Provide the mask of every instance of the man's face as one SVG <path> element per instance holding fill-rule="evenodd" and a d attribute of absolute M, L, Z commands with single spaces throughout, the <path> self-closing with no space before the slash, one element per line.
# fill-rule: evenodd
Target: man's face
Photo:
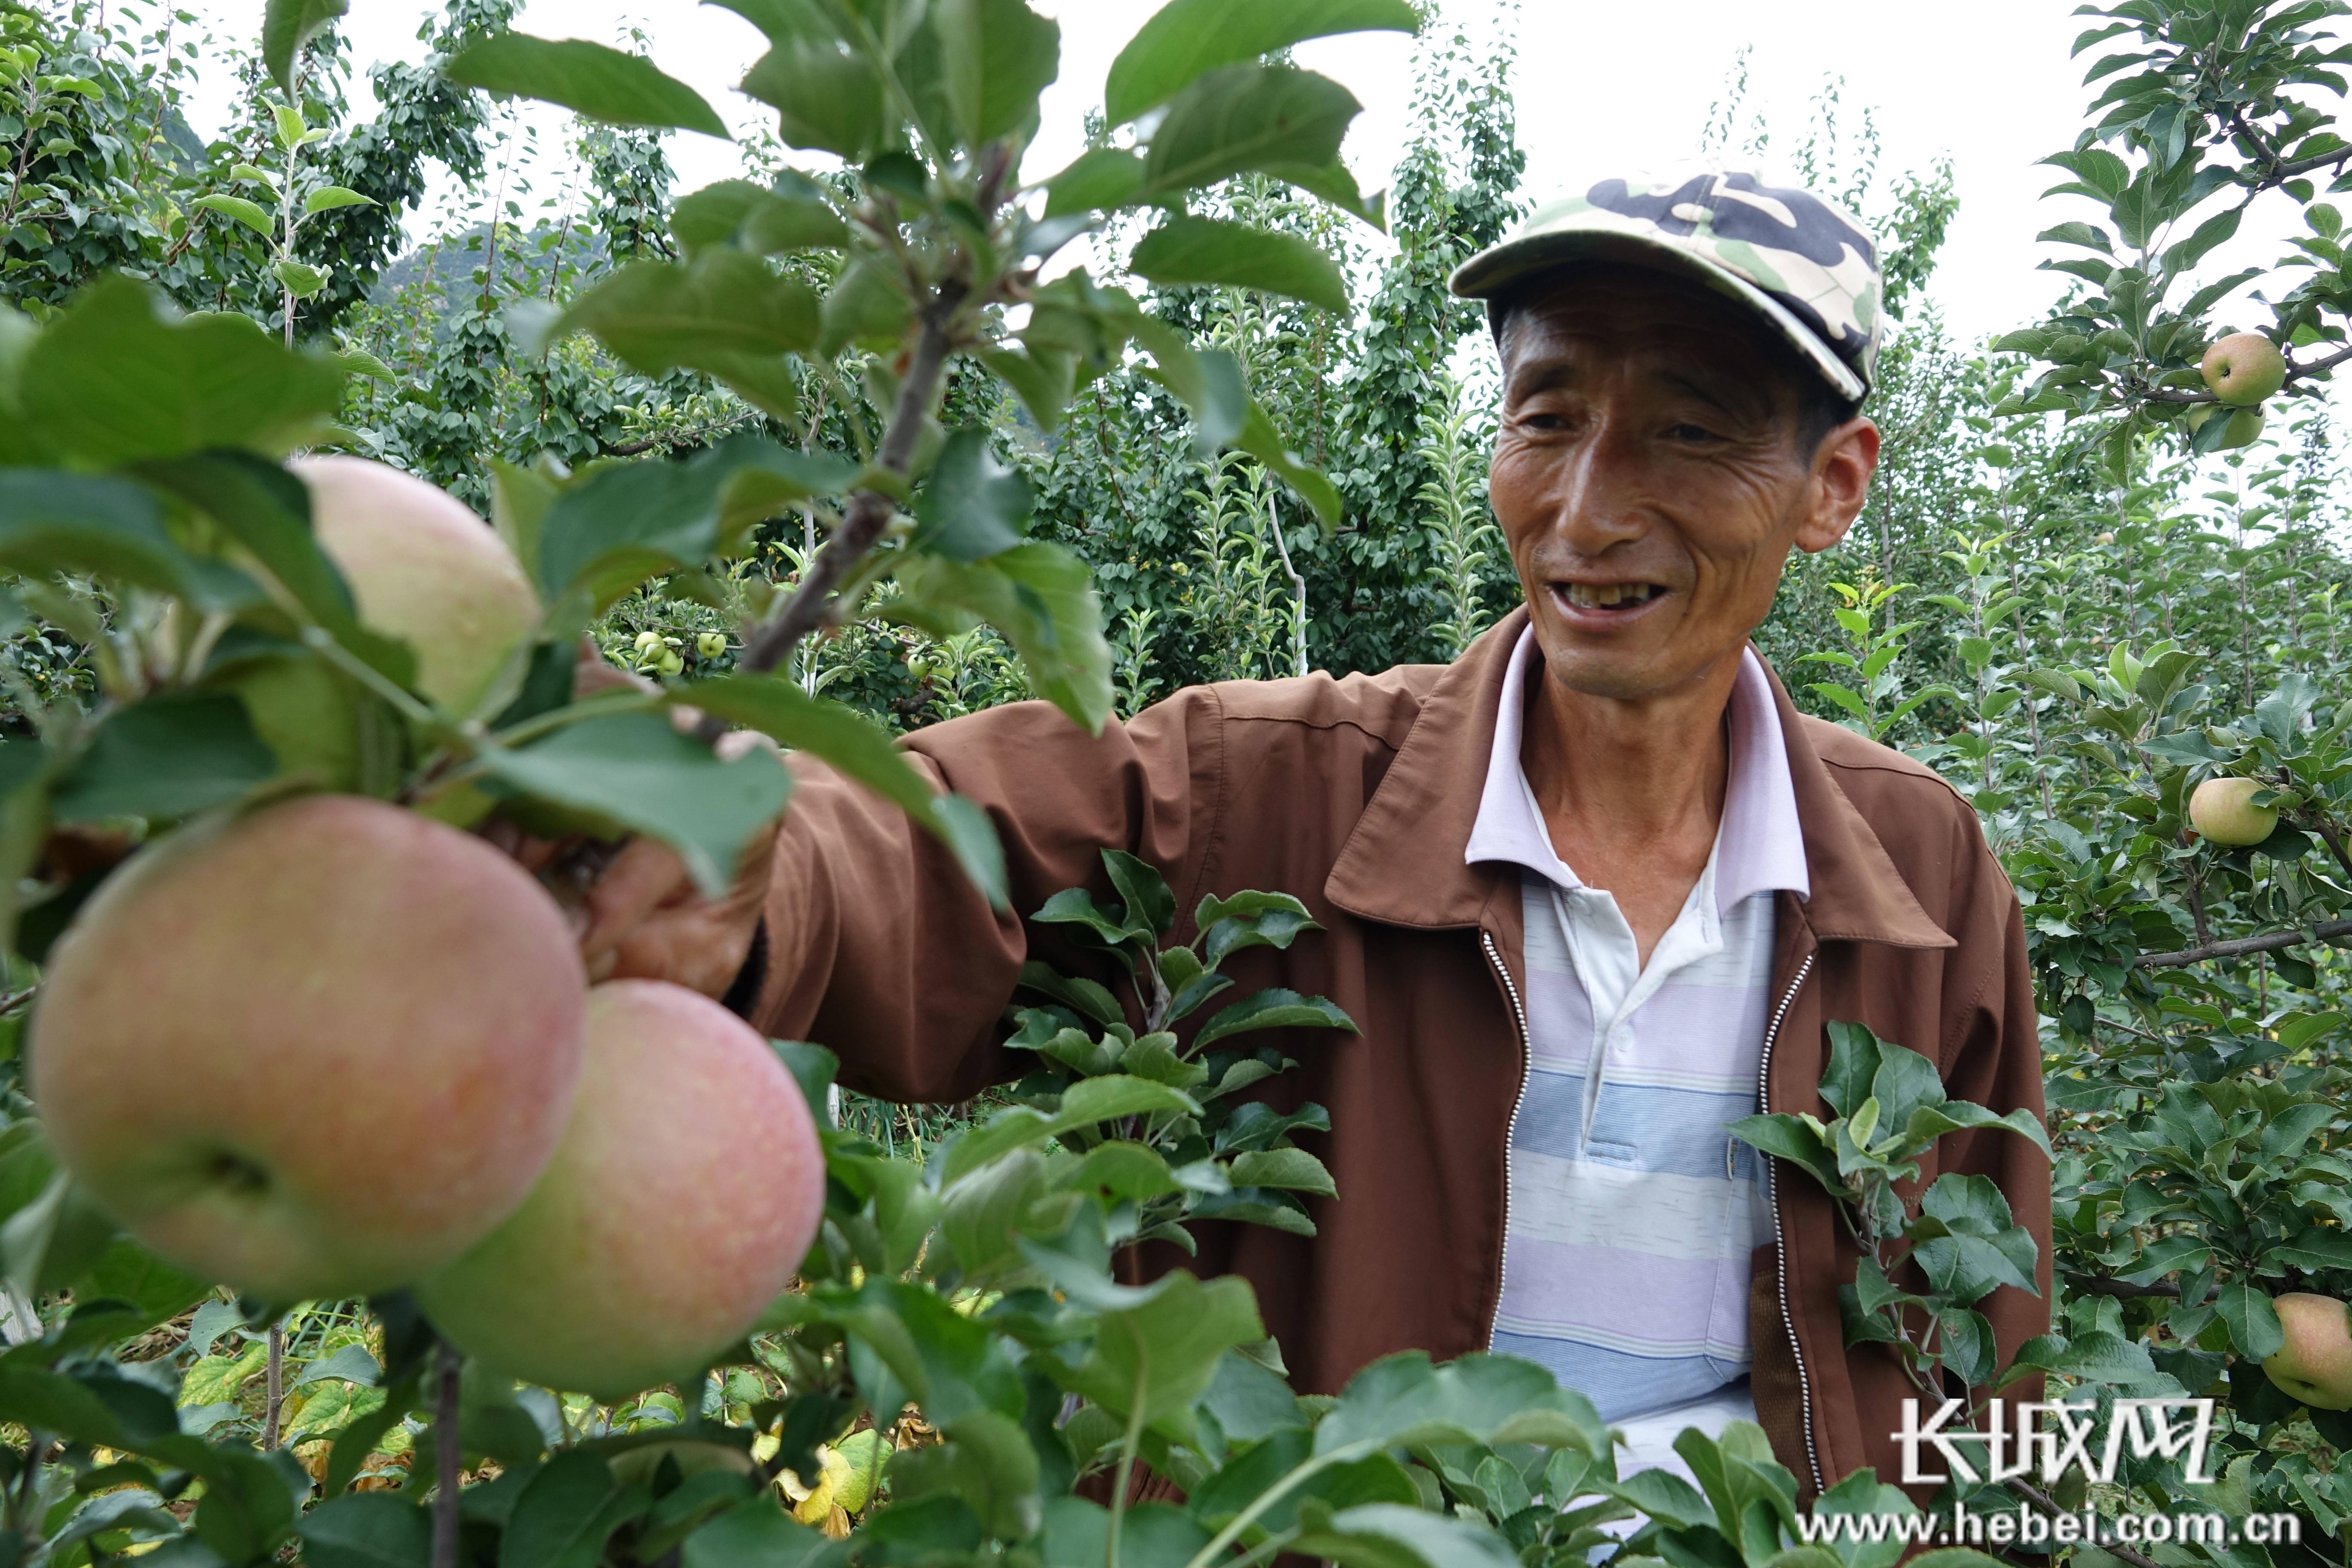
<path fill-rule="evenodd" d="M 1811 454 L 1800 449 L 1799 369 L 1761 346 L 1744 311 L 1696 284 L 1633 269 L 1578 270 L 1518 309 L 1507 331 L 1503 409 L 1489 475 L 1492 507 L 1508 542 L 1551 679 L 1587 695 L 1633 700 L 1671 695 L 1719 673 L 1769 612 L 1789 550 L 1822 551 L 1842 539 L 1859 510 L 1878 449 L 1876 427 L 1860 417 L 1832 431 Z"/>

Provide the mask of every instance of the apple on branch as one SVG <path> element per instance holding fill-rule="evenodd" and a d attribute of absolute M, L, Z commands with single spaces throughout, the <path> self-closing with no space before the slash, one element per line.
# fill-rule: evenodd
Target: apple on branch
<path fill-rule="evenodd" d="M 2273 1302 L 2285 1337 L 2282 1349 L 2262 1364 L 2272 1383 L 2305 1405 L 2314 1409 L 2338 1410 L 2352 1408 L 2352 1319 L 2344 1301 L 2318 1294 L 2293 1293 L 2277 1297 Z"/>
<path fill-rule="evenodd" d="M 2257 845 L 2268 838 L 2277 826 L 2279 813 L 2275 805 L 2255 805 L 2252 798 L 2271 787 L 2257 779 L 2238 777 L 2210 778 L 2199 785 L 2191 797 L 2189 812 L 2191 826 L 2200 836 L 2215 844 L 2231 847 Z"/>
<path fill-rule="evenodd" d="M 166 1259 L 268 1301 L 354 1296 L 396 1288 L 460 1255 L 522 1202 L 561 1137 L 582 1064 L 584 974 L 571 928 L 547 892 L 511 859 L 481 839 L 380 801 L 317 795 L 180 834 L 138 854 L 80 912 L 56 950 L 31 1020 L 27 1051 L 32 1089 L 60 1161 L 107 1213 Z"/>
<path fill-rule="evenodd" d="M 2248 331 L 2228 334 L 2213 343 L 2203 356 L 2199 369 L 2207 386 L 2222 404 L 2236 407 L 2252 407 L 2279 391 L 2284 383 L 2287 365 L 2278 346 L 2261 333 Z"/>

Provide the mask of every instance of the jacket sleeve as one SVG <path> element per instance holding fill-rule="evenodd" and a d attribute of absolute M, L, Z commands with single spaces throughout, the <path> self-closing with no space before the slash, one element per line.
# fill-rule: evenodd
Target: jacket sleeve
<path fill-rule="evenodd" d="M 898 810 L 804 754 L 791 759 L 797 786 L 781 826 L 764 908 L 766 966 L 750 1017 L 768 1035 L 822 1043 L 842 1058 L 841 1082 L 853 1090 L 898 1101 L 955 1101 L 1022 1075 L 1033 1063 L 1000 1047 L 1001 1020 L 1032 943 L 1022 919 L 1066 886 L 1108 891 L 1099 851 L 1124 847 L 1160 869 L 1185 911 L 1197 900 L 1221 799 L 1221 709 L 1213 689 L 1193 688 L 1092 737 L 1047 703 L 1032 701 L 989 710 L 920 731 L 901 742 L 908 760 L 939 787 L 973 799 L 991 818 L 1005 852 L 1011 908 L 994 911 L 942 846 Z M 1037 956 L 1112 982 L 1103 960 L 1043 944 Z"/>
<path fill-rule="evenodd" d="M 1992 856 L 1970 811 L 1960 830 L 1970 842 L 1974 876 L 1967 932 L 1954 931 L 1967 950 L 2000 954 L 1998 968 L 1982 970 L 1983 983 L 1973 1002 L 1960 1011 L 1941 1067 L 1950 1097 L 1983 1105 L 2000 1114 L 2022 1108 L 2046 1121 L 2038 1013 L 2019 899 Z M 2051 1162 L 2028 1138 L 1996 1129 L 1948 1135 L 1944 1143 L 1941 1171 L 1989 1176 L 2011 1205 L 2013 1221 L 2031 1234 L 2036 1246 L 2038 1298 L 2004 1285 L 1978 1305 L 1992 1326 L 2000 1364 L 2006 1365 L 2024 1342 L 2049 1331 L 2053 1273 Z M 2041 1398 L 2039 1378 L 2001 1391 L 2011 1402 Z"/>

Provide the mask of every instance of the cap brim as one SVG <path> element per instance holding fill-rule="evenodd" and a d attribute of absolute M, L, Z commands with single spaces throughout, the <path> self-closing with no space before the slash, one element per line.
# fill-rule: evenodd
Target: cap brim
<path fill-rule="evenodd" d="M 1668 272 L 1691 279 L 1736 301 L 1762 318 L 1846 399 L 1859 401 L 1869 391 L 1868 384 L 1790 310 L 1747 279 L 1703 256 L 1658 238 L 1621 232 L 1584 229 L 1533 235 L 1495 245 L 1465 261 L 1450 277 L 1449 289 L 1456 297 L 1487 300 L 1529 276 L 1577 261 L 1605 260 Z"/>

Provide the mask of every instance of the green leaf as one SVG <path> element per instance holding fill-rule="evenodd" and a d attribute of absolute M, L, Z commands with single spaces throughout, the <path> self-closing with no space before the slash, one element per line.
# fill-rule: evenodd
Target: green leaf
<path fill-rule="evenodd" d="M 306 216 L 330 210 L 355 205 L 375 205 L 373 199 L 342 186 L 328 185 L 312 190 L 304 199 L 303 207 Z"/>
<path fill-rule="evenodd" d="M 131 816 L 166 822 L 235 801 L 277 773 L 277 757 L 254 731 L 243 703 L 234 696 L 211 693 L 168 694 L 115 710 L 98 725 L 87 747 L 55 780 L 50 795 L 52 815 L 68 821 Z"/>
<path fill-rule="evenodd" d="M 1311 507 L 1327 528 L 1337 523 L 1342 511 L 1339 493 L 1329 479 L 1286 447 L 1262 406 L 1253 398 L 1248 404 L 1243 428 L 1233 444 L 1255 458 Z"/>
<path fill-rule="evenodd" d="M 1144 161 L 1129 151 L 1114 148 L 1096 148 L 1084 153 L 1046 182 L 1047 200 L 1043 215 L 1048 218 L 1091 211 L 1119 208 L 1134 199 L 1144 180 Z"/>
<path fill-rule="evenodd" d="M 1017 1423 L 993 1409 L 973 1409 L 940 1425 L 945 1442 L 909 1448 L 895 1456 L 891 1468 L 891 1489 L 894 1501 L 945 1493 L 960 1498 L 992 1536 L 1015 1541 L 1032 1534 L 1040 1523 L 1039 1455 Z"/>
<path fill-rule="evenodd" d="M 25 361 L 24 413 L 58 455 L 102 468 L 218 447 L 241 447 L 278 455 L 318 435 L 341 407 L 344 375 L 324 354 L 288 351 L 258 325 L 240 315 L 203 313 L 182 317 L 145 285 L 115 276 L 93 285 L 35 341 Z"/>
<path fill-rule="evenodd" d="M 1345 1012 L 1323 997 L 1307 997 L 1285 988 L 1269 988 L 1212 1015 L 1192 1040 L 1196 1051 L 1221 1038 L 1251 1030 L 1278 1027 L 1328 1028 L 1360 1035 L 1360 1029 Z"/>
<path fill-rule="evenodd" d="M 305 1512 L 295 1529 L 304 1542 L 303 1562 L 317 1568 L 425 1568 L 431 1558 L 431 1519 L 425 1509 L 406 1498 L 388 1491 L 340 1496 Z"/>
<path fill-rule="evenodd" d="M 1185 1272 L 1164 1275 L 1149 1300 L 1134 1307 L 1103 1312 L 1087 1359 L 1066 1376 L 1067 1386 L 1124 1421 L 1139 1406 L 1147 1426 L 1184 1412 L 1210 1387 L 1225 1352 L 1265 1338 L 1250 1286 L 1239 1278 L 1226 1277 L 1205 1283 Z"/>
<path fill-rule="evenodd" d="M 524 748 L 487 751 L 480 761 L 488 778 L 509 789 L 591 814 L 616 829 L 646 833 L 671 846 L 706 894 L 716 896 L 727 888 L 748 843 L 779 816 L 791 792 L 790 775 L 772 755 L 757 750 L 731 763 L 722 761 L 707 746 L 679 732 L 664 714 L 638 711 L 593 718 L 571 724 Z"/>
<path fill-rule="evenodd" d="M 851 708 L 806 694 L 794 683 L 765 675 L 735 674 L 697 683 L 677 693 L 677 700 L 730 722 L 760 731 L 787 747 L 805 751 L 900 807 L 919 826 L 936 836 L 954 852 L 968 875 L 997 908 L 1005 908 L 1008 896 L 1003 851 L 988 817 L 977 806 L 935 792 L 884 729 Z"/>
<path fill-rule="evenodd" d="M 562 492 L 540 523 L 538 575 L 542 599 L 552 605 L 572 592 L 585 592 L 600 610 L 649 575 L 698 565 L 736 545 L 751 528 L 798 500 L 840 492 L 855 479 L 856 469 L 844 459 L 793 451 L 756 435 L 734 435 L 682 463 L 651 459 L 607 467 Z"/>
<path fill-rule="evenodd" d="M 995 458 L 986 430 L 967 426 L 951 431 L 914 502 L 914 511 L 920 524 L 909 545 L 963 563 L 977 562 L 1020 546 L 1034 506 L 1034 494 L 1026 477 Z"/>
<path fill-rule="evenodd" d="M 316 295 L 323 289 L 327 281 L 327 274 L 320 269 L 298 262 L 281 260 L 272 265 L 271 271 L 287 291 L 298 299 L 306 299 Z"/>
<path fill-rule="evenodd" d="M 1249 60 L 1310 38 L 1363 30 L 1418 31 L 1421 17 L 1408 0 L 1294 0 L 1288 4 L 1268 4 L 1264 0 L 1175 0 L 1154 14 L 1115 58 L 1106 81 L 1106 119 L 1111 126 L 1120 125 L 1172 97 L 1208 70 Z"/>
<path fill-rule="evenodd" d="M 115 584 L 134 584 L 178 595 L 205 612 L 235 610 L 260 597 L 257 585 L 236 569 L 186 554 L 165 530 L 155 500 L 139 487 L 113 478 L 15 468 L 0 470 L 0 568 L 36 577 L 59 572 L 84 574 Z"/>
<path fill-rule="evenodd" d="M 881 138 L 888 96 L 870 60 L 861 52 L 845 53 L 828 38 L 788 38 L 755 62 L 740 85 L 741 91 L 778 109 L 780 135 L 792 147 L 831 152 L 852 163 L 862 162 Z"/>
<path fill-rule="evenodd" d="M 1124 850 L 1105 849 L 1101 856 L 1108 874 L 1123 900 L 1129 927 L 1150 938 L 1164 937 L 1174 926 L 1176 907 L 1174 898 L 1162 875 L 1148 862 Z"/>
<path fill-rule="evenodd" d="M 2261 1362 L 2278 1352 L 2284 1343 L 2283 1327 L 2270 1296 L 2252 1280 L 2241 1277 L 2222 1286 L 2216 1298 L 2216 1307 L 2238 1354 L 2250 1362 Z"/>
<path fill-rule="evenodd" d="M 1319 75 L 1288 67 L 1234 65 L 1218 69 L 1191 83 L 1171 103 L 1148 145 L 1141 196 L 1159 196 L 1201 188 L 1241 173 L 1278 165 L 1317 167 L 1336 162 L 1348 126 L 1360 110 L 1360 104 L 1343 86 Z"/>
<path fill-rule="evenodd" d="M 268 78 L 289 98 L 293 93 L 292 68 L 303 46 L 338 17 L 348 13 L 348 0 L 268 0 L 262 29 L 262 59 Z"/>
<path fill-rule="evenodd" d="M 806 283 L 774 272 L 760 257 L 744 250 L 713 247 L 684 264 L 643 260 L 625 267 L 574 300 L 551 329 L 551 340 L 575 330 L 588 330 L 632 368 L 654 376 L 681 366 L 731 379 L 763 359 L 815 347 L 819 332 L 818 301 Z"/>
<path fill-rule="evenodd" d="M 848 244 L 848 229 L 813 182 L 804 182 L 806 190 L 782 178 L 773 191 L 745 180 L 720 181 L 679 199 L 670 213 L 671 233 L 690 259 L 703 250 L 730 246 L 761 256 L 808 248 L 837 248 Z"/>
<path fill-rule="evenodd" d="M 1190 1097 L 1168 1086 L 1125 1075 L 1107 1075 L 1082 1079 L 1064 1092 L 1061 1108 L 1051 1116 L 1026 1106 L 1011 1107 L 961 1134 L 945 1153 L 942 1182 L 950 1186 L 961 1177 L 1014 1150 L 1033 1146 L 1053 1137 L 1126 1117 L 1166 1112 L 1197 1116 L 1200 1108 Z"/>
<path fill-rule="evenodd" d="M 864 257 L 852 263 L 824 298 L 822 308 L 818 350 L 829 357 L 851 343 L 884 350 L 898 344 L 912 317 L 912 306 L 892 270 L 873 258 Z"/>
<path fill-rule="evenodd" d="M 516 1502 L 502 1536 L 499 1554 L 499 1568 L 594 1568 L 614 1530 L 644 1513 L 652 1500 L 643 1487 L 622 1487 L 604 1456 L 574 1450 L 562 1453 L 531 1476 Z"/>
<path fill-rule="evenodd" d="M 963 147 L 972 149 L 1017 130 L 1035 115 L 1039 95 L 1058 75 L 1060 30 L 1057 22 L 1038 16 L 1019 0 L 938 0 L 930 15 L 940 55 L 940 84 Z"/>
<path fill-rule="evenodd" d="M 1316 1452 L 1322 1455 L 1366 1442 L 1391 1448 L 1470 1442 L 1493 1447 L 1518 1441 L 1574 1449 L 1597 1457 L 1610 1452 L 1608 1433 L 1590 1402 L 1580 1394 L 1559 1389 L 1549 1372 L 1533 1363 L 1506 1355 L 1472 1353 L 1441 1367 L 1433 1365 L 1426 1352 L 1406 1352 L 1381 1358 L 1357 1373 L 1316 1429 Z"/>
<path fill-rule="evenodd" d="M 1508 1542 L 1492 1531 L 1471 1521 L 1391 1503 L 1371 1503 L 1332 1513 L 1327 1525 L 1306 1532 L 1290 1543 L 1290 1550 L 1309 1558 L 1325 1560 L 1345 1568 L 1515 1568 L 1520 1560 Z"/>
<path fill-rule="evenodd" d="M 971 563 L 908 552 L 895 570 L 907 598 L 887 605 L 886 613 L 941 632 L 966 629 L 974 616 L 996 626 L 1021 656 L 1033 689 L 1092 733 L 1098 733 L 1113 708 L 1109 651 L 1102 635 L 1100 611 L 1087 564 L 1056 544 L 1034 541 Z"/>
<path fill-rule="evenodd" d="M 834 1545 L 822 1534 L 793 1522 L 771 1498 L 761 1498 L 725 1511 L 686 1538 L 679 1550 L 679 1568 L 798 1568 Z"/>
<path fill-rule="evenodd" d="M 251 229 L 266 239 L 275 240 L 276 233 L 275 216 L 257 204 L 244 198 L 220 194 L 211 194 L 197 198 L 190 205 L 197 208 L 219 212 Z"/>
<path fill-rule="evenodd" d="M 732 140 L 724 122 L 696 90 L 664 73 L 645 58 L 583 39 L 552 40 L 508 32 L 477 43 L 443 66 L 443 74 L 461 86 L 555 103 L 587 117 L 620 125 L 691 130 L 723 140 Z"/>
<path fill-rule="evenodd" d="M 981 350 L 976 356 L 988 370 L 1011 387 L 1039 428 L 1050 433 L 1057 429 L 1076 386 L 1076 361 L 1072 355 L 1049 350 Z"/>
<path fill-rule="evenodd" d="M 1312 1154 L 1293 1146 L 1243 1153 L 1234 1159 L 1228 1173 L 1234 1186 L 1259 1186 L 1309 1193 L 1328 1197 L 1337 1195 L 1335 1184 L 1323 1163 Z"/>
<path fill-rule="evenodd" d="M 1129 262 L 1129 270 L 1155 283 L 1166 285 L 1217 285 L 1250 289 L 1301 300 L 1345 317 L 1350 311 L 1346 281 L 1337 263 L 1318 247 L 1296 235 L 1260 229 L 1245 224 L 1181 215 L 1150 233 L 1138 244 Z"/>

